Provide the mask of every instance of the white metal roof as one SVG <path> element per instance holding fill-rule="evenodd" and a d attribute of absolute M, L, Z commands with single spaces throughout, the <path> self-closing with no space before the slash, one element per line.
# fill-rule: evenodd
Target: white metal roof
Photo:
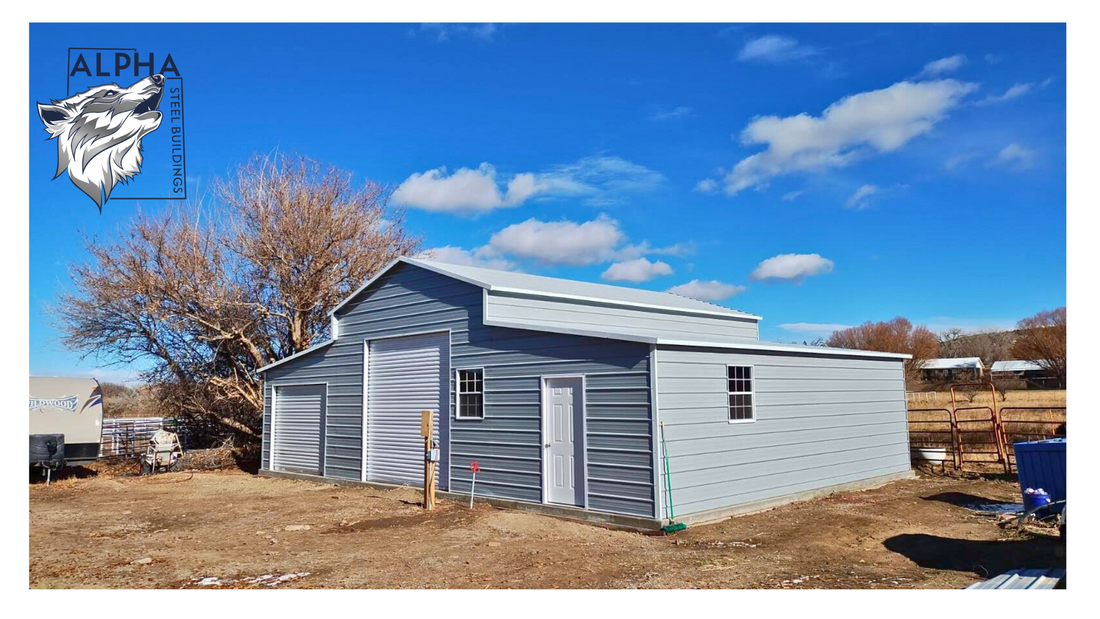
<path fill-rule="evenodd" d="M 927 370 L 966 369 L 984 369 L 984 365 L 979 357 L 969 357 L 965 358 L 948 358 L 930 359 L 923 362 L 920 369 Z"/>
<path fill-rule="evenodd" d="M 584 302 L 593 302 L 632 307 L 668 310 L 695 314 L 761 320 L 760 316 L 665 292 L 658 292 L 619 286 L 608 285 L 452 264 L 427 259 L 403 257 L 388 266 L 332 310 L 333 314 L 365 289 L 380 276 L 399 262 L 405 262 L 479 286 L 493 292 L 541 296 Z"/>
<path fill-rule="evenodd" d="M 334 314 L 400 262 L 406 263 L 451 277 L 484 288 L 487 294 L 495 293 L 524 295 L 587 303 L 598 303 L 643 309 L 650 309 L 720 317 L 759 320 L 759 316 L 672 294 L 615 286 L 583 282 L 451 264 L 430 260 L 402 257 L 392 262 L 332 310 L 329 314 Z M 633 329 L 627 324 L 610 327 L 602 325 L 585 328 L 549 325 L 535 322 L 509 322 L 487 318 L 483 321 L 488 326 L 523 329 L 646 343 L 656 345 L 712 348 L 730 350 L 787 352 L 824 356 L 851 356 L 902 360 L 912 358 L 907 354 L 810 346 L 699 334 L 686 335 L 682 332 Z M 258 370 L 263 372 L 284 362 L 328 345 L 329 341 Z"/>
<path fill-rule="evenodd" d="M 993 372 L 1010 372 L 1033 371 L 1040 371 L 1044 369 L 1042 365 L 1037 361 L 1021 360 L 1008 360 L 1004 361 L 997 361 L 993 363 L 990 369 Z"/>

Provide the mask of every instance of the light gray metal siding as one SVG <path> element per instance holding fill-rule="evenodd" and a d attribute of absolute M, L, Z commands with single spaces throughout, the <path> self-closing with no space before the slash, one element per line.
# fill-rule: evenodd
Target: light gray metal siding
<path fill-rule="evenodd" d="M 626 327 L 636 333 L 688 339 L 709 336 L 758 341 L 758 324 L 756 319 L 694 315 L 656 309 L 639 309 L 592 302 L 575 302 L 545 298 L 533 298 L 517 294 L 489 292 L 486 299 L 488 321 L 517 322 L 539 325 L 552 329 L 573 328 L 598 331 Z"/>
<path fill-rule="evenodd" d="M 274 390 L 273 444 L 272 454 L 274 470 L 287 471 L 320 475 L 324 469 L 323 454 L 323 435 L 325 423 L 325 411 L 326 389 L 323 385 L 298 385 L 276 386 Z"/>
<path fill-rule="evenodd" d="M 815 356 L 786 353 L 729 353 L 702 349 L 657 347 L 656 360 L 659 418 L 665 425 L 676 514 L 687 514 L 748 503 L 909 470 L 903 361 Z M 728 423 L 726 365 L 749 365 L 754 371 L 755 422 Z M 660 466 L 662 511 L 668 507 L 663 470 Z"/>
<path fill-rule="evenodd" d="M 450 437 L 441 436 L 440 488 L 469 493 L 471 460 L 479 460 L 477 494 L 536 502 L 542 502 L 542 460 L 540 376 L 559 374 L 586 374 L 588 505 L 593 510 L 653 517 L 653 448 L 650 417 L 649 346 L 638 343 L 484 326 L 482 322 L 482 288 L 411 265 L 400 264 L 338 312 L 340 338 L 331 345 L 267 371 L 268 383 L 291 377 L 297 381 L 323 376 L 329 383 L 327 476 L 361 479 L 362 455 L 363 343 L 365 339 L 449 329 L 451 334 L 451 369 L 449 373 Z M 454 369 L 484 368 L 485 420 L 454 419 Z"/>
<path fill-rule="evenodd" d="M 424 440 L 421 434 L 421 411 L 433 410 L 433 439 L 438 441 L 440 434 L 440 413 L 443 412 L 443 422 L 447 421 L 449 334 L 445 332 L 415 336 L 370 341 L 367 364 L 368 400 L 367 413 L 367 480 L 423 486 L 424 458 Z"/>

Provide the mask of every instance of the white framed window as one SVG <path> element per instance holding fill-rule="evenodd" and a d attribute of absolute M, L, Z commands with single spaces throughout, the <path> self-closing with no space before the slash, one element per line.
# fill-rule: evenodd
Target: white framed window
<path fill-rule="evenodd" d="M 457 369 L 456 374 L 456 390 L 457 394 L 456 413 L 456 419 L 484 419 L 483 380 L 483 369 Z"/>
<path fill-rule="evenodd" d="M 754 379 L 752 366 L 739 366 L 731 365 L 727 367 L 728 411 L 728 422 L 733 423 L 743 423 L 755 421 L 754 396 Z"/>

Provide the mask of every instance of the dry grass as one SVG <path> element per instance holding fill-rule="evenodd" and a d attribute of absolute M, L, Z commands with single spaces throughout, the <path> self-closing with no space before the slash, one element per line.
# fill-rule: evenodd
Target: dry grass
<path fill-rule="evenodd" d="M 1003 400 L 999 397 L 997 403 L 1009 448 L 1016 442 L 1048 438 L 1056 434 L 1056 429 L 1066 423 L 1066 390 L 1013 390 L 1005 392 Z M 995 451 L 995 439 L 991 419 L 991 393 L 987 391 L 964 393 L 956 392 L 957 417 L 963 449 L 969 452 L 968 459 L 981 459 L 985 457 L 975 452 Z M 924 401 L 918 403 L 910 402 L 909 424 L 911 446 L 951 449 L 951 438 L 948 411 L 952 408 L 950 392 L 936 392 L 935 403 Z M 1040 410 L 1013 410 L 1013 407 L 1030 407 Z M 984 459 L 995 460 L 995 456 L 989 455 Z"/>

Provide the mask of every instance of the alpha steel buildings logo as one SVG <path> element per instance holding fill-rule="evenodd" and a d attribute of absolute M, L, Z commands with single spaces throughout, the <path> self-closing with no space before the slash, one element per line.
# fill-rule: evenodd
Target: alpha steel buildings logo
<path fill-rule="evenodd" d="M 187 198 L 184 122 L 183 77 L 170 53 L 159 59 L 154 52 L 142 54 L 137 49 L 69 48 L 65 97 L 38 104 L 38 115 L 58 150 L 54 179 L 66 173 L 73 184 L 95 202 L 100 211 L 108 199 L 183 199 Z M 134 187 L 133 193 L 118 190 L 119 186 L 129 186 L 132 180 Z M 140 173 L 144 173 L 140 181 L 134 179 Z"/>

